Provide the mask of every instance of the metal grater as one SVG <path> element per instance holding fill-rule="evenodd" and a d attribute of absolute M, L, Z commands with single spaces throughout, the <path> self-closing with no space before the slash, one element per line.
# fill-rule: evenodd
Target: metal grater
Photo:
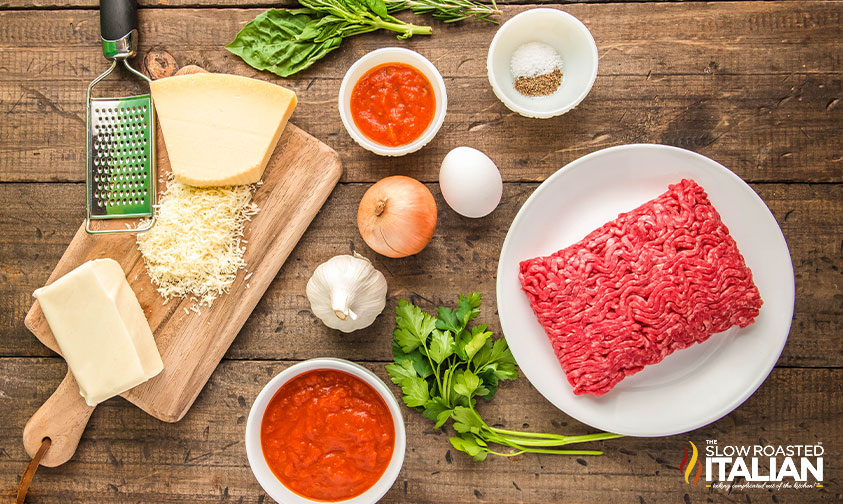
<path fill-rule="evenodd" d="M 127 60 L 136 54 L 137 36 L 137 0 L 101 0 L 100 17 L 104 56 L 112 60 L 111 66 L 88 86 L 86 97 L 87 105 L 87 203 L 86 232 L 96 234 L 145 231 L 151 228 L 155 219 L 154 212 L 157 192 L 155 162 L 155 118 L 151 94 L 124 97 L 92 98 L 92 91 L 95 85 L 114 71 L 120 61 L 133 74 L 149 83 L 150 79 L 130 66 Z M 97 229 L 92 228 L 92 219 L 150 218 L 134 227 Z"/>

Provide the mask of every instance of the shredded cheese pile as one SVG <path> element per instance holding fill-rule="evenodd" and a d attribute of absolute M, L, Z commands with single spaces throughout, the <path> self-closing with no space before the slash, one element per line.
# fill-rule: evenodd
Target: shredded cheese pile
<path fill-rule="evenodd" d="M 235 186 L 200 188 L 185 185 L 171 179 L 158 207 L 157 221 L 150 231 L 138 234 L 137 243 L 145 262 L 148 273 L 153 283 L 166 302 L 173 298 L 190 296 L 201 305 L 209 306 L 220 294 L 227 293 L 239 270 L 246 266 L 243 256 L 245 249 L 243 237 L 244 226 L 259 210 L 256 204 L 251 202 L 252 190 L 251 186 Z M 191 309 L 199 311 L 195 304 Z"/>

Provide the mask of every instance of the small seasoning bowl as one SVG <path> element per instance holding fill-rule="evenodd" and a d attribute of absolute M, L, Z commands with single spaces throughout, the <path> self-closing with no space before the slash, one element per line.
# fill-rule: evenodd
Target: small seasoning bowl
<path fill-rule="evenodd" d="M 283 385 L 303 373 L 318 370 L 337 370 L 346 372 L 362 380 L 376 390 L 387 406 L 392 418 L 395 431 L 395 442 L 391 459 L 386 469 L 377 482 L 365 492 L 353 498 L 340 501 L 331 501 L 341 504 L 374 504 L 391 488 L 401 469 L 405 455 L 406 443 L 406 435 L 404 423 L 398 402 L 386 384 L 371 371 L 355 363 L 343 359 L 331 358 L 315 358 L 298 363 L 286 369 L 271 379 L 258 395 L 251 408 L 246 424 L 245 441 L 247 456 L 252 471 L 261 486 L 273 500 L 283 504 L 310 504 L 322 502 L 309 499 L 293 492 L 281 483 L 269 467 L 264 457 L 261 442 L 261 426 L 263 417 L 270 400 Z"/>
<path fill-rule="evenodd" d="M 352 139 L 362 147 L 376 154 L 384 156 L 402 156 L 419 150 L 432 140 L 443 124 L 447 108 L 447 98 L 444 80 L 434 65 L 422 55 L 414 51 L 397 47 L 386 47 L 368 53 L 356 61 L 346 73 L 339 90 L 338 104 L 341 120 Z M 393 147 L 380 144 L 366 137 L 355 124 L 351 112 L 351 97 L 354 86 L 371 68 L 388 63 L 402 63 L 412 66 L 421 72 L 431 84 L 436 101 L 436 108 L 433 119 L 421 136 L 409 144 Z"/>
<path fill-rule="evenodd" d="M 518 14 L 504 24 L 497 32 L 490 45 L 487 60 L 488 79 L 496 96 L 511 110 L 523 116 L 534 118 L 549 118 L 563 114 L 578 105 L 589 92 L 597 76 L 598 62 L 598 52 L 594 39 L 586 26 L 574 16 L 563 11 L 549 8 L 536 8 Z M 557 91 L 548 96 L 526 97 L 514 89 L 514 78 L 510 70 L 511 59 L 515 51 L 522 45 L 531 42 L 541 42 L 550 46 L 558 53 L 562 61 L 562 83 Z"/>

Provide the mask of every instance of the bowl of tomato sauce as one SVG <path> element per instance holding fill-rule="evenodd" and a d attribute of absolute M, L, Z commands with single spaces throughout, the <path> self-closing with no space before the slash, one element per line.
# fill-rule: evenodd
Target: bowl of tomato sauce
<path fill-rule="evenodd" d="M 447 108 L 447 96 L 444 81 L 435 66 L 421 54 L 404 48 L 388 47 L 373 51 L 362 57 L 349 68 L 340 86 L 338 105 L 341 119 L 350 136 L 362 147 L 376 154 L 387 156 L 400 156 L 417 151 L 432 140 L 444 122 Z"/>
<path fill-rule="evenodd" d="M 245 439 L 248 460 L 256 479 L 273 500 L 287 504 L 308 504 L 316 502 L 339 502 L 347 504 L 367 504 L 377 502 L 391 487 L 400 472 L 404 457 L 406 444 L 405 427 L 398 403 L 386 384 L 368 369 L 346 360 L 330 358 L 317 358 L 295 364 L 274 377 L 261 391 L 253 404 L 247 421 Z"/>

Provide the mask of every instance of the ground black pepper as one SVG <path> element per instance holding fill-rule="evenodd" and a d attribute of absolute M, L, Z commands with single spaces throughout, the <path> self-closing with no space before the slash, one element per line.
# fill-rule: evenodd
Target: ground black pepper
<path fill-rule="evenodd" d="M 563 73 L 556 67 L 552 72 L 532 77 L 521 76 L 516 79 L 513 84 L 515 89 L 520 93 L 525 96 L 533 97 L 538 96 L 547 96 L 552 94 L 557 91 L 561 84 Z"/>

